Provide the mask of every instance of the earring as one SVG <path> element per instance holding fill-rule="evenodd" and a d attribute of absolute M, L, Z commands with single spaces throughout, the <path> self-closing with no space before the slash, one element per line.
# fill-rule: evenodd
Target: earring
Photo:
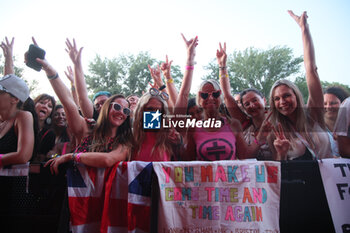
<path fill-rule="evenodd" d="M 50 125 L 52 121 L 50 117 L 46 118 L 46 124 Z"/>

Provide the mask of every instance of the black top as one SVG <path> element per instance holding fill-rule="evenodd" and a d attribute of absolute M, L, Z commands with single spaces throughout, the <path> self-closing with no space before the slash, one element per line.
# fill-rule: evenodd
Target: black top
<path fill-rule="evenodd" d="M 7 133 L 1 138 L 0 139 L 0 154 L 4 154 L 17 151 L 17 147 L 18 139 L 16 134 L 14 124 Z"/>
<path fill-rule="evenodd" d="M 46 155 L 50 150 L 52 150 L 55 145 L 55 140 L 56 136 L 53 130 L 51 129 L 43 128 L 39 133 L 38 137 L 39 141 L 38 149 L 37 153 L 40 154 Z"/>

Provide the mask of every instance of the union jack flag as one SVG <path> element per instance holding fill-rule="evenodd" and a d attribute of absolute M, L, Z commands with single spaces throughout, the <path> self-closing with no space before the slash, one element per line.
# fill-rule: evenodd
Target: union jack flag
<path fill-rule="evenodd" d="M 119 232 L 132 233 L 142 233 L 149 232 L 150 226 L 151 190 L 151 181 L 153 168 L 152 163 L 148 162 L 132 161 L 134 162 L 120 162 L 109 168 L 97 168 L 89 167 L 79 164 L 74 168 L 70 168 L 67 172 L 68 186 L 69 206 L 71 217 L 71 228 L 74 233 L 90 232 L 113 233 Z"/>

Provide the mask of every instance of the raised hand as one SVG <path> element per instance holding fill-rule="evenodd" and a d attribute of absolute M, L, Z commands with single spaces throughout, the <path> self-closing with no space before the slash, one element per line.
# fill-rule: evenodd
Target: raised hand
<path fill-rule="evenodd" d="M 284 134 L 283 129 L 280 123 L 278 125 L 278 129 L 277 131 L 274 127 L 272 128 L 276 137 L 276 138 L 273 143 L 277 153 L 277 160 L 286 160 L 287 158 L 287 153 L 290 147 L 290 143 L 288 139 L 286 138 Z"/>
<path fill-rule="evenodd" d="M 161 64 L 160 68 L 162 72 L 164 77 L 167 79 L 171 79 L 171 65 L 173 61 L 171 59 L 170 63 L 168 60 L 168 56 L 166 54 L 166 60 L 164 64 L 164 62 L 162 63 Z"/>
<path fill-rule="evenodd" d="M 183 39 L 185 43 L 187 49 L 188 57 L 187 65 L 189 66 L 193 66 L 194 65 L 195 49 L 198 44 L 198 36 L 189 40 L 188 41 L 182 33 L 181 34 Z"/>
<path fill-rule="evenodd" d="M 0 44 L 0 48 L 1 47 L 3 51 L 4 57 L 11 58 L 12 58 L 13 51 L 14 39 L 13 37 L 10 43 L 7 37 L 5 37 L 5 42 L 3 42 Z"/>
<path fill-rule="evenodd" d="M 220 67 L 225 67 L 226 65 L 227 58 L 226 49 L 226 42 L 224 42 L 224 46 L 222 47 L 221 43 L 219 43 L 219 49 L 217 50 L 216 55 L 217 61 Z"/>
<path fill-rule="evenodd" d="M 42 65 L 42 69 L 46 72 L 47 76 L 53 76 L 57 74 L 56 70 L 52 67 L 46 59 L 44 59 L 36 58 L 36 61 Z M 40 47 L 36 41 L 34 37 L 32 37 L 33 44 L 39 47 Z M 25 63 L 27 63 L 27 53 L 25 53 Z"/>
<path fill-rule="evenodd" d="M 68 79 L 70 80 L 71 84 L 74 84 L 74 75 L 73 70 L 71 66 L 67 66 L 67 71 L 64 71 L 65 74 Z"/>
<path fill-rule="evenodd" d="M 66 45 L 67 45 L 66 51 L 69 55 L 72 61 L 75 65 L 78 65 L 81 61 L 81 55 L 83 48 L 82 46 L 79 50 L 78 52 L 77 46 L 74 38 L 73 41 L 73 45 L 67 37 L 66 41 Z"/>
<path fill-rule="evenodd" d="M 156 85 L 159 87 L 163 86 L 164 84 L 161 78 L 161 71 L 159 66 L 158 64 L 156 68 L 152 68 L 149 64 L 148 67 L 155 84 Z"/>
<path fill-rule="evenodd" d="M 307 24 L 307 17 L 308 19 L 307 13 L 305 10 L 301 16 L 298 16 L 296 15 L 292 12 L 294 11 L 288 10 L 289 15 L 294 19 L 301 28 L 304 28 Z"/>

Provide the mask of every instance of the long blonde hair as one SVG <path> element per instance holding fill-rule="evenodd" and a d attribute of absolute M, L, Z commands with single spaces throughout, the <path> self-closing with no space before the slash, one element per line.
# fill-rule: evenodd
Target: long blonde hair
<path fill-rule="evenodd" d="M 116 99 L 121 98 L 127 101 L 123 95 L 114 95 L 105 101 L 102 107 L 95 127 L 92 133 L 92 138 L 91 151 L 95 152 L 99 152 L 108 151 L 108 141 L 106 144 L 106 140 L 111 131 L 111 124 L 109 120 L 109 114 L 112 102 Z M 119 144 L 125 145 L 130 148 L 132 148 L 133 140 L 130 119 L 129 115 L 124 122 L 118 128 L 115 136 L 110 139 L 116 138 L 111 145 L 112 146 L 112 150 L 116 148 Z"/>
<path fill-rule="evenodd" d="M 312 149 L 315 149 L 314 141 L 312 139 L 310 133 L 312 122 L 312 120 L 307 110 L 304 102 L 303 97 L 299 89 L 295 84 L 288 80 L 284 79 L 275 82 L 271 88 L 270 93 L 270 110 L 272 113 L 271 117 L 271 121 L 276 128 L 278 125 L 278 123 L 281 123 L 286 138 L 290 140 L 292 144 L 297 137 L 296 132 L 302 135 L 302 136 L 309 144 Z M 295 108 L 296 114 L 296 122 L 294 123 L 286 116 L 280 113 L 276 108 L 274 102 L 274 92 L 277 87 L 283 85 L 284 85 L 292 90 L 296 97 L 297 105 L 296 110 Z"/>
<path fill-rule="evenodd" d="M 142 144 L 145 139 L 145 132 L 143 128 L 143 113 L 148 102 L 152 99 L 156 99 L 162 103 L 161 113 L 168 115 L 169 113 L 168 106 L 165 100 L 164 100 L 159 96 L 153 96 L 148 92 L 141 96 L 138 102 L 134 113 L 133 128 L 133 132 L 135 143 L 134 150 L 132 154 L 135 156 L 141 151 Z M 172 150 L 171 143 L 169 140 L 170 129 L 161 127 L 157 132 L 156 143 L 152 149 L 151 154 L 157 149 L 159 153 L 159 157 L 165 151 L 170 157 L 172 154 Z M 157 159 L 162 159 L 161 157 Z"/>

